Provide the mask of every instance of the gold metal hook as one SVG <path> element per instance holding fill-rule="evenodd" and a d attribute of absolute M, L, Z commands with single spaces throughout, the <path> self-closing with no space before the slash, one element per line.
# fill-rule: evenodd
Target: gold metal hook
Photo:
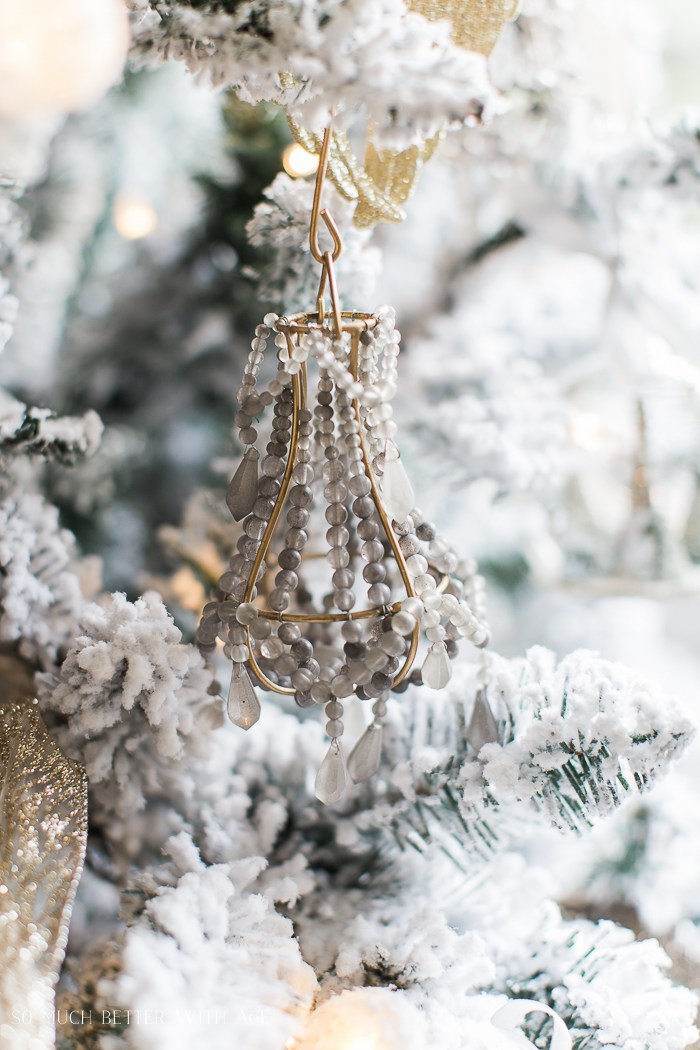
<path fill-rule="evenodd" d="M 342 241 L 338 227 L 327 209 L 321 210 L 321 196 L 328 165 L 328 158 L 332 134 L 332 130 L 330 126 L 325 129 L 319 160 L 319 165 L 317 170 L 311 218 L 309 240 L 311 253 L 316 261 L 323 265 L 325 260 L 318 243 L 318 232 L 319 218 L 322 218 L 333 240 L 334 248 L 332 255 L 333 261 L 337 261 L 342 251 Z"/>

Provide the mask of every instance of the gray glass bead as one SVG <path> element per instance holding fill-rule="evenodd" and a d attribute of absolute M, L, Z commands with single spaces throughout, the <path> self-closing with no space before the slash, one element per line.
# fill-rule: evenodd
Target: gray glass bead
<path fill-rule="evenodd" d="M 327 460 L 323 467 L 323 479 L 327 482 L 337 481 L 343 478 L 345 471 L 344 465 L 338 460 Z"/>
<path fill-rule="evenodd" d="M 363 474 L 361 475 L 356 475 L 349 480 L 348 487 L 351 494 L 356 497 L 362 497 L 367 495 L 371 490 L 371 485 L 369 479 Z"/>
<path fill-rule="evenodd" d="M 238 603 L 231 601 L 225 601 L 219 603 L 219 618 L 225 622 L 233 622 L 236 618 L 236 612 L 238 607 Z"/>
<path fill-rule="evenodd" d="M 289 591 L 295 590 L 298 585 L 299 580 L 297 575 L 294 571 L 283 569 L 276 574 L 275 581 L 275 586 L 284 590 Z"/>
<path fill-rule="evenodd" d="M 277 612 L 282 612 L 286 610 L 290 603 L 290 596 L 287 591 L 276 586 L 270 593 L 268 601 L 271 609 Z"/>
<path fill-rule="evenodd" d="M 383 671 L 375 671 L 372 676 L 371 683 L 374 688 L 378 689 L 380 694 L 390 689 L 394 678 Z"/>
<path fill-rule="evenodd" d="M 305 692 L 310 689 L 314 682 L 314 676 L 310 670 L 306 668 L 297 668 L 291 675 L 292 684 L 295 689 Z"/>
<path fill-rule="evenodd" d="M 214 642 L 218 635 L 220 625 L 218 624 L 205 622 L 200 624 L 196 632 L 196 640 L 205 644 Z"/>
<path fill-rule="evenodd" d="M 308 485 L 313 481 L 314 475 L 314 469 L 307 463 L 298 463 L 294 468 L 292 476 L 295 482 L 300 485 Z"/>
<path fill-rule="evenodd" d="M 253 539 L 260 540 L 264 534 L 266 527 L 266 522 L 256 517 L 249 517 L 245 523 L 244 528 L 247 535 Z"/>
<path fill-rule="evenodd" d="M 384 673 L 392 677 L 396 674 L 399 669 L 401 661 L 395 657 L 391 657 L 382 669 Z"/>
<path fill-rule="evenodd" d="M 399 546 L 405 558 L 410 557 L 420 552 L 420 545 L 415 536 L 411 535 L 401 536 L 399 540 Z"/>
<path fill-rule="evenodd" d="M 239 433 L 239 437 L 242 444 L 245 445 L 252 446 L 257 439 L 258 433 L 256 429 L 253 426 L 242 428 Z"/>
<path fill-rule="evenodd" d="M 341 718 L 344 712 L 343 705 L 336 700 L 330 700 L 326 705 L 324 709 L 325 715 L 330 719 L 334 719 Z"/>
<path fill-rule="evenodd" d="M 382 543 L 378 540 L 370 540 L 363 543 L 360 552 L 362 557 L 368 562 L 379 562 L 384 556 L 384 548 Z"/>
<path fill-rule="evenodd" d="M 347 495 L 347 487 L 342 481 L 332 481 L 324 487 L 324 497 L 328 503 L 342 503 Z"/>
<path fill-rule="evenodd" d="M 299 529 L 305 528 L 309 520 L 309 512 L 302 507 L 297 507 L 293 506 L 288 509 L 286 517 L 287 524 L 292 528 Z"/>
<path fill-rule="evenodd" d="M 268 637 L 271 632 L 271 626 L 269 621 L 265 617 L 260 617 L 249 625 L 249 631 L 252 638 L 256 640 L 261 641 Z"/>
<path fill-rule="evenodd" d="M 343 568 L 347 567 L 349 565 L 350 557 L 348 550 L 343 547 L 334 547 L 329 550 L 326 556 L 327 563 L 334 569 Z"/>
<path fill-rule="evenodd" d="M 290 399 L 280 400 L 276 403 L 274 411 L 276 416 L 280 417 L 287 416 L 291 416 L 293 412 L 293 405 L 291 399 L 292 395 L 290 390 Z"/>
<path fill-rule="evenodd" d="M 348 589 L 340 589 L 335 592 L 334 597 L 334 603 L 337 608 L 342 611 L 348 611 L 352 609 L 355 604 L 356 600 L 355 596 L 352 590 Z"/>
<path fill-rule="evenodd" d="M 258 489 L 259 496 L 267 498 L 272 498 L 276 497 L 280 490 L 281 486 L 280 482 L 276 479 L 265 476 L 262 476 L 259 482 Z"/>
<path fill-rule="evenodd" d="M 298 551 L 285 548 L 280 553 L 278 557 L 278 563 L 281 569 L 296 570 L 301 563 L 301 556 Z"/>
<path fill-rule="evenodd" d="M 331 444 L 326 446 L 324 453 L 325 457 L 330 460 L 338 459 L 340 454 L 338 448 Z"/>
<path fill-rule="evenodd" d="M 310 690 L 310 694 L 316 704 L 326 704 L 333 696 L 333 692 L 329 683 L 323 680 L 317 680 L 312 686 Z M 340 713 L 342 714 L 342 705 L 338 705 L 341 709 Z"/>
<path fill-rule="evenodd" d="M 275 503 L 273 499 L 267 498 L 260 498 L 256 500 L 253 509 L 254 515 L 262 520 L 267 521 L 270 519 Z"/>
<path fill-rule="evenodd" d="M 342 525 L 336 525 L 327 530 L 326 535 L 326 540 L 331 547 L 347 546 L 350 538 L 350 534 L 347 528 Z"/>
<path fill-rule="evenodd" d="M 279 457 L 267 455 L 262 462 L 262 471 L 266 476 L 275 478 L 281 476 L 284 472 L 285 466 L 283 461 Z"/>
<path fill-rule="evenodd" d="M 369 496 L 356 498 L 352 505 L 352 510 L 356 517 L 361 518 L 369 518 L 374 513 L 375 507 L 373 501 Z"/>
<path fill-rule="evenodd" d="M 267 659 L 274 660 L 284 652 L 284 646 L 281 640 L 275 635 L 270 635 L 267 639 L 262 642 L 260 649 L 262 655 Z"/>
<path fill-rule="evenodd" d="M 301 637 L 301 630 L 297 624 L 290 622 L 282 622 L 278 628 L 278 636 L 280 640 L 286 644 L 290 644 L 297 642 Z"/>
<path fill-rule="evenodd" d="M 348 509 L 342 504 L 331 504 L 326 508 L 325 515 L 326 520 L 331 526 L 342 525 L 347 521 L 348 515 Z"/>
<path fill-rule="evenodd" d="M 386 605 L 390 603 L 392 594 L 391 589 L 386 583 L 374 583 L 368 590 L 368 600 L 371 605 L 380 606 Z"/>
<path fill-rule="evenodd" d="M 292 656 L 300 663 L 312 657 L 314 652 L 312 643 L 307 638 L 299 638 L 292 643 L 290 651 Z"/>
<path fill-rule="evenodd" d="M 244 574 L 244 567 L 247 563 L 252 566 L 252 562 L 248 562 L 246 558 L 240 554 L 238 554 L 231 558 L 229 562 L 230 570 L 241 578 Z"/>
<path fill-rule="evenodd" d="M 218 584 L 219 588 L 225 593 L 231 593 L 232 589 L 239 580 L 239 577 L 231 571 L 224 572 L 219 579 Z"/>
<path fill-rule="evenodd" d="M 251 538 L 246 536 L 247 537 L 242 537 L 243 543 L 239 549 L 245 558 L 252 561 L 255 557 L 260 546 L 259 540 Z"/>
<path fill-rule="evenodd" d="M 314 699 L 308 692 L 301 692 L 297 690 L 295 694 L 295 703 L 301 708 L 307 708 L 315 706 L 316 701 Z"/>
<path fill-rule="evenodd" d="M 363 540 L 371 540 L 376 538 L 379 534 L 379 527 L 378 523 L 370 518 L 357 522 L 356 530 L 359 538 Z"/>
<path fill-rule="evenodd" d="M 320 670 L 320 664 L 314 658 L 310 658 L 300 663 L 300 668 L 304 668 L 309 669 L 315 680 L 319 676 Z"/>
<path fill-rule="evenodd" d="M 311 488 L 307 485 L 296 485 L 291 488 L 289 492 L 289 500 L 292 505 L 298 507 L 303 508 L 312 502 L 313 497 Z"/>
<path fill-rule="evenodd" d="M 326 725 L 326 732 L 331 738 L 336 739 L 342 735 L 344 731 L 344 723 L 339 719 L 330 719 Z"/>
<path fill-rule="evenodd" d="M 297 528 L 289 528 L 285 534 L 285 543 L 287 547 L 293 550 L 302 550 L 308 539 L 308 535 L 303 529 Z"/>
<path fill-rule="evenodd" d="M 386 575 L 386 567 L 380 562 L 369 563 L 364 567 L 362 575 L 364 580 L 371 585 L 384 582 Z"/>
<path fill-rule="evenodd" d="M 352 620 L 348 620 L 342 624 L 340 632 L 345 641 L 352 643 L 357 643 L 363 638 L 363 630 L 361 625 L 359 622 Z"/>
<path fill-rule="evenodd" d="M 297 661 L 289 654 L 283 653 L 274 660 L 274 668 L 276 673 L 281 676 L 284 677 L 292 675 L 297 668 Z"/>
<path fill-rule="evenodd" d="M 381 649 L 391 657 L 395 657 L 402 656 L 405 651 L 405 642 L 403 638 L 392 630 L 383 633 L 379 640 L 379 645 Z"/>
<path fill-rule="evenodd" d="M 333 587 L 337 590 L 350 588 L 353 586 L 355 579 L 355 574 L 350 568 L 340 568 L 335 570 L 332 576 L 332 581 Z"/>
<path fill-rule="evenodd" d="M 241 410 L 234 415 L 234 422 L 236 426 L 242 429 L 252 424 L 253 417 Z"/>
<path fill-rule="evenodd" d="M 372 673 L 363 661 L 351 661 L 347 667 L 347 673 L 351 680 L 357 684 L 365 684 L 371 679 Z"/>

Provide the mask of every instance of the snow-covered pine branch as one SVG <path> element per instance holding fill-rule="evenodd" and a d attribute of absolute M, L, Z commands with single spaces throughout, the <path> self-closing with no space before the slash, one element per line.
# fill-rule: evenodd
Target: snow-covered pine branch
<path fill-rule="evenodd" d="M 118 823 L 145 806 L 145 795 L 167 797 L 178 759 L 182 758 L 188 745 L 194 746 L 203 733 L 197 729 L 196 714 L 207 702 L 211 677 L 195 647 L 180 644 L 181 635 L 157 594 L 149 592 L 132 604 L 120 593 L 112 595 L 107 608 L 91 603 L 81 612 L 77 639 L 63 662 L 58 677 L 44 676 L 39 688 L 42 710 L 58 722 L 52 729 L 62 751 L 84 763 L 89 780 L 94 818 L 98 824 Z"/>
<path fill-rule="evenodd" d="M 45 502 L 41 495 L 29 493 L 12 493 L 0 502 L 0 641 L 18 643 L 20 655 L 47 668 L 54 664 L 62 648 L 66 647 L 76 630 L 78 617 L 84 601 L 79 578 L 71 569 L 77 561 L 74 536 L 68 531 L 60 528 L 57 508 Z"/>
<path fill-rule="evenodd" d="M 295 180 L 280 172 L 264 194 L 268 201 L 257 205 L 253 217 L 247 225 L 247 233 L 251 244 L 271 249 L 272 259 L 261 275 L 258 294 L 263 301 L 272 302 L 288 313 L 308 309 L 315 301 L 319 280 L 319 268 L 309 249 L 309 227 L 313 197 L 313 185 L 303 180 Z M 336 266 L 342 301 L 346 309 L 361 308 L 372 295 L 381 266 L 381 254 L 379 248 L 366 246 L 372 231 L 356 229 L 352 221 L 355 203 L 347 202 L 330 184 L 324 187 L 324 206 L 329 209 L 339 228 L 343 244 L 343 251 Z M 333 245 L 324 228 L 318 231 L 322 252 Z"/>
<path fill-rule="evenodd" d="M 462 845 L 483 850 L 495 845 L 516 808 L 524 806 L 558 828 L 581 830 L 653 784 L 682 753 L 694 736 L 695 728 L 674 698 L 664 695 L 658 687 L 623 666 L 601 659 L 597 654 L 580 650 L 557 662 L 553 652 L 534 646 L 523 659 L 497 660 L 487 695 L 497 723 L 499 743 L 485 743 L 477 755 L 465 738 L 477 685 L 465 670 L 454 676 L 446 699 L 422 696 L 417 690 L 404 694 L 387 747 L 387 780 L 408 801 L 388 808 L 380 804 L 376 815 L 400 840 L 419 846 L 443 825 Z M 406 699 L 414 705 L 406 719 Z"/>
<path fill-rule="evenodd" d="M 104 427 L 100 418 L 94 410 L 89 410 L 81 417 L 57 416 L 48 409 L 25 406 L 0 388 L 0 458 L 27 454 L 70 464 L 80 457 L 93 455 L 99 446 Z"/>
<path fill-rule="evenodd" d="M 251 890 L 267 861 L 258 855 L 228 864 L 205 866 L 190 838 L 183 832 L 167 841 L 166 850 L 174 860 L 172 884 L 153 882 L 152 893 L 138 919 L 124 933 L 116 960 L 122 969 L 106 974 L 97 985 L 97 993 L 78 988 L 78 1000 L 86 993 L 93 1009 L 133 1011 L 161 1011 L 158 1031 L 147 1031 L 128 1046 L 155 1050 L 191 1050 L 205 1030 L 208 1050 L 276 1050 L 297 1033 L 318 986 L 312 968 L 302 959 L 290 920 L 277 913 L 269 898 Z M 82 977 L 94 990 L 96 973 L 90 968 Z M 123 1027 L 116 1026 L 114 1036 L 123 1033 Z"/>
<path fill-rule="evenodd" d="M 448 22 L 430 22 L 421 15 L 408 11 L 401 0 L 247 0 L 242 3 L 193 4 L 182 0 L 139 0 L 131 5 L 142 13 L 135 21 L 133 52 L 137 60 L 151 64 L 170 58 L 184 60 L 192 73 L 204 73 L 215 86 L 232 85 L 246 101 L 270 100 L 288 105 L 293 115 L 313 131 L 323 129 L 332 110 L 339 125 L 350 122 L 361 108 L 374 128 L 375 141 L 383 147 L 402 148 L 421 138 L 433 136 L 445 123 L 485 120 L 499 107 L 497 96 L 488 81 L 484 56 L 460 48 L 452 42 Z M 288 70 L 299 81 L 296 88 L 283 88 L 279 77 Z"/>

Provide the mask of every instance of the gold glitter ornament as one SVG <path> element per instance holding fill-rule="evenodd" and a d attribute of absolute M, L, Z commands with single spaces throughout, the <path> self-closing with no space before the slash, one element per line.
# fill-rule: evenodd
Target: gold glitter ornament
<path fill-rule="evenodd" d="M 39 717 L 36 700 L 27 698 L 18 662 L 11 657 L 1 657 L 0 666 L 0 894 L 0 1044 L 8 1050 L 40 1050 L 56 1046 L 53 1019 L 54 989 L 65 953 L 71 911 L 84 860 L 87 836 L 87 779 L 81 766 L 62 755 Z"/>
<path fill-rule="evenodd" d="M 364 165 L 355 157 L 345 132 L 333 131 L 328 160 L 328 176 L 345 199 L 357 201 L 353 224 L 359 228 L 369 228 L 380 222 L 391 223 L 404 221 L 405 213 L 402 206 L 413 194 L 423 165 L 434 153 L 444 133 L 440 131 L 434 136 L 404 150 L 377 150 L 371 140 L 372 132 L 369 128 Z M 495 45 L 506 22 L 515 18 L 518 12 L 518 0 L 407 0 L 407 7 L 431 21 L 448 20 L 453 24 L 451 34 L 454 42 L 465 49 L 488 56 Z M 308 153 L 320 155 L 323 139 L 304 128 L 287 112 L 288 121 L 294 138 Z M 296 83 L 290 73 L 281 77 L 284 88 L 292 89 Z"/>

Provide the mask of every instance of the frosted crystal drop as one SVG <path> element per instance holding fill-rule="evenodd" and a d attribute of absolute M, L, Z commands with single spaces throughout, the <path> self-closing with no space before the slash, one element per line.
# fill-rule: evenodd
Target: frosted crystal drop
<path fill-rule="evenodd" d="M 397 522 L 403 522 L 413 508 L 415 501 L 414 492 L 406 471 L 396 449 L 387 450 L 384 461 L 384 471 L 382 479 L 382 498 L 387 514 Z M 390 458 L 392 450 L 395 458 Z"/>
<path fill-rule="evenodd" d="M 346 773 L 342 746 L 339 741 L 333 741 L 322 763 L 317 775 L 315 783 L 315 796 L 323 803 L 327 805 L 339 801 L 343 794 L 346 786 Z"/>
<path fill-rule="evenodd" d="M 365 731 L 355 744 L 348 758 L 348 772 L 353 782 L 358 783 L 368 780 L 375 775 L 379 767 L 381 754 L 382 740 L 382 725 L 371 724 Z"/>
<path fill-rule="evenodd" d="M 229 692 L 227 709 L 229 717 L 233 723 L 246 731 L 258 721 L 261 711 L 260 704 L 244 664 L 234 664 Z"/>
<path fill-rule="evenodd" d="M 436 642 L 429 648 L 422 667 L 422 677 L 424 684 L 433 689 L 438 690 L 444 688 L 451 678 L 452 674 L 452 668 L 443 642 Z"/>
<path fill-rule="evenodd" d="M 478 754 L 482 747 L 487 743 L 498 742 L 498 732 L 497 725 L 484 691 L 480 689 L 476 695 L 472 714 L 466 735 L 468 741 Z"/>
<path fill-rule="evenodd" d="M 226 503 L 235 521 L 240 521 L 251 512 L 258 496 L 258 464 L 259 454 L 256 448 L 249 446 L 229 485 L 226 496 Z"/>

